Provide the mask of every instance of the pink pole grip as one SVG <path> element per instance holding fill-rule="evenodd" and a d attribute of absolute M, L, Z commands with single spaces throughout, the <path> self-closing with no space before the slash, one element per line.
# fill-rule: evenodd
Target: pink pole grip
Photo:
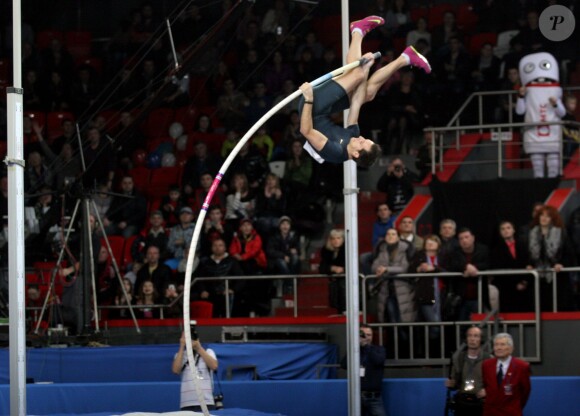
<path fill-rule="evenodd" d="M 212 199 L 223 177 L 223 173 L 218 173 L 215 178 L 210 188 L 202 206 L 202 209 L 207 211 L 207 210 Z"/>

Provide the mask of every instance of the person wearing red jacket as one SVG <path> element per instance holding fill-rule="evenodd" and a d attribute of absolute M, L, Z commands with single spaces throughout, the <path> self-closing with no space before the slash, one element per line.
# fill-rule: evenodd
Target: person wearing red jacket
<path fill-rule="evenodd" d="M 267 264 L 266 256 L 263 249 L 261 237 L 254 228 L 251 220 L 246 218 L 240 221 L 239 232 L 235 234 L 231 242 L 229 249 L 230 254 L 239 261 L 245 275 L 253 275 L 258 274 L 266 268 Z"/>
<path fill-rule="evenodd" d="M 507 333 L 499 333 L 494 338 L 494 353 L 495 357 L 485 360 L 482 365 L 483 381 L 484 388 L 478 392 L 478 397 L 485 398 L 483 412 L 483 416 L 521 416 L 530 394 L 531 388 L 529 363 L 512 356 L 513 350 L 513 337 Z"/>
<path fill-rule="evenodd" d="M 245 275 L 259 275 L 266 269 L 267 263 L 266 256 L 262 244 L 262 239 L 259 234 L 255 231 L 251 220 L 247 219 L 241 219 L 239 230 L 234 236 L 230 244 L 229 252 L 232 257 L 239 261 L 241 267 Z M 272 285 L 272 281 L 256 280 L 248 280 L 245 285 L 243 293 L 237 295 L 234 301 L 234 316 L 252 316 L 256 315 L 265 316 L 269 315 L 270 301 L 270 293 Z"/>

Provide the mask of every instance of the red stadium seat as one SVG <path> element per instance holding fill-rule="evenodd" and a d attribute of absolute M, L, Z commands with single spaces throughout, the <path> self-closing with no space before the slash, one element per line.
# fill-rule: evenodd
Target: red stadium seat
<path fill-rule="evenodd" d="M 25 118 L 27 115 L 31 120 L 32 122 L 36 122 L 38 125 L 44 129 L 46 125 L 46 115 L 44 112 L 40 111 L 25 111 L 24 114 Z"/>
<path fill-rule="evenodd" d="M 195 127 L 197 119 L 199 115 L 198 111 L 196 107 L 181 107 L 183 108 L 176 109 L 175 113 L 174 122 L 178 122 L 182 124 L 185 132 L 192 131 Z"/>
<path fill-rule="evenodd" d="M 70 54 L 76 59 L 89 57 L 91 54 L 91 50 L 92 34 L 87 31 L 70 31 L 65 33 L 64 40 L 65 45 Z"/>
<path fill-rule="evenodd" d="M 49 47 L 53 39 L 58 39 L 61 43 L 63 40 L 63 34 L 61 31 L 53 30 L 42 31 L 37 33 L 36 40 L 36 45 L 39 50 L 41 50 Z"/>
<path fill-rule="evenodd" d="M 497 33 L 493 32 L 487 32 L 485 33 L 481 33 L 475 34 L 470 38 L 469 43 L 468 52 L 473 56 L 478 56 L 483 45 L 489 42 L 493 46 L 495 46 L 497 41 Z"/>
<path fill-rule="evenodd" d="M 210 102 L 209 91 L 208 93 L 207 84 L 208 80 L 207 77 L 200 77 L 190 76 L 189 83 L 189 94 L 193 103 L 199 106 L 208 105 Z"/>
<path fill-rule="evenodd" d="M 49 139 L 53 139 L 61 135 L 62 135 L 62 124 L 63 120 L 68 119 L 74 121 L 75 119 L 73 113 L 69 112 L 63 112 L 56 111 L 47 113 L 46 128 L 47 126 L 47 135 Z"/>
<path fill-rule="evenodd" d="M 475 32 L 476 26 L 478 21 L 478 17 L 473 10 L 473 6 L 469 3 L 463 3 L 458 6 L 456 12 L 456 21 L 458 26 L 460 30 L 466 33 L 471 33 Z"/>
<path fill-rule="evenodd" d="M 435 27 L 440 26 L 443 22 L 443 17 L 445 13 L 450 11 L 454 13 L 454 5 L 447 3 L 443 3 L 430 6 L 427 17 L 428 29 L 431 30 Z"/>
<path fill-rule="evenodd" d="M 147 167 L 141 166 L 137 166 L 129 171 L 129 175 L 133 178 L 135 188 L 141 192 L 146 192 L 150 179 L 150 171 Z"/>
<path fill-rule="evenodd" d="M 159 108 L 151 111 L 145 122 L 143 126 L 143 132 L 146 137 L 151 138 L 162 137 L 167 136 L 169 127 L 174 119 L 174 111 L 171 109 L 163 108 Z"/>
<path fill-rule="evenodd" d="M 126 239 L 125 240 L 123 248 L 123 253 L 122 260 L 121 258 L 122 263 L 121 267 L 125 270 L 127 266 L 133 262 L 133 259 L 131 253 L 131 248 L 133 244 L 137 237 L 138 236 L 134 235 Z"/>
<path fill-rule="evenodd" d="M 161 167 L 156 169 L 152 170 L 149 185 L 147 192 L 149 196 L 159 198 L 167 194 L 170 186 L 174 184 L 179 184 L 181 172 L 181 168 L 177 167 Z"/>
<path fill-rule="evenodd" d="M 113 254 L 119 268 L 121 268 L 122 261 L 123 257 L 123 251 L 125 242 L 125 238 L 121 236 L 115 235 L 108 235 L 107 238 L 111 247 Z M 101 247 L 108 249 L 104 238 L 101 238 Z M 95 257 L 99 254 L 94 253 Z"/>
<path fill-rule="evenodd" d="M 166 143 L 170 143 L 172 146 L 174 141 L 171 137 L 162 136 L 147 140 L 146 145 L 146 149 L 148 153 L 151 153 L 155 151 L 161 144 Z"/>
<path fill-rule="evenodd" d="M 191 301 L 190 304 L 190 314 L 191 318 L 203 319 L 204 318 L 208 319 L 212 318 L 213 314 L 213 305 L 211 302 L 203 301 Z"/>

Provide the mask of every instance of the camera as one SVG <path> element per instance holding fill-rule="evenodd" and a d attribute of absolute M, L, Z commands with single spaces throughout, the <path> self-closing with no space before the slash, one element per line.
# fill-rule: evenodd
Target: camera
<path fill-rule="evenodd" d="M 395 165 L 394 167 L 394 171 L 397 172 L 402 172 L 403 170 L 403 166 L 401 165 Z"/>
<path fill-rule="evenodd" d="M 224 399 L 223 394 L 219 394 L 214 396 L 214 401 L 215 409 L 217 410 L 224 409 L 223 400 Z"/>
<path fill-rule="evenodd" d="M 195 320 L 191 320 L 190 322 L 191 336 L 192 340 L 196 341 L 197 340 L 199 339 L 196 329 L 197 322 Z"/>

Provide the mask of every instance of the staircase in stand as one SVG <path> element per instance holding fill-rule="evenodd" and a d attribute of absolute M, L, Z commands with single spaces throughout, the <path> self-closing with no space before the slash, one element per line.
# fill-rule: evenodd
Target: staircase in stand
<path fill-rule="evenodd" d="M 335 315 L 339 313 L 336 309 L 329 306 L 329 279 L 325 278 L 314 278 L 310 279 L 303 279 L 298 281 L 298 317 L 309 316 L 324 316 Z M 277 317 L 286 317 L 293 316 L 294 310 L 292 306 L 288 307 L 276 308 L 274 315 Z M 284 295 L 284 301 L 292 301 L 292 295 Z"/>

